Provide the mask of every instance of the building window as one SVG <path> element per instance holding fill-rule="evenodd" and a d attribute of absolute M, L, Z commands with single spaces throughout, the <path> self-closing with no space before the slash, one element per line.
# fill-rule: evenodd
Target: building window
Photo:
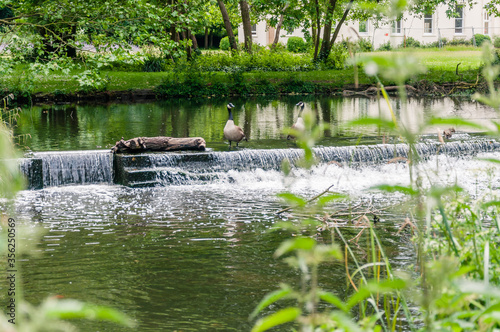
<path fill-rule="evenodd" d="M 456 5 L 455 10 L 455 33 L 458 34 L 462 34 L 463 32 L 464 21 L 463 18 L 463 5 Z"/>
<path fill-rule="evenodd" d="M 368 33 L 369 31 L 369 24 L 368 20 L 364 20 L 366 21 L 360 21 L 359 24 L 359 32 L 362 33 Z"/>
<path fill-rule="evenodd" d="M 484 29 L 483 34 L 488 35 L 489 33 L 489 14 L 486 12 L 484 12 L 483 21 L 483 25 Z"/>
<path fill-rule="evenodd" d="M 256 24 L 252 24 L 251 29 L 252 35 L 256 35 L 257 33 L 257 26 Z"/>
<path fill-rule="evenodd" d="M 425 14 L 424 17 L 424 33 L 427 34 L 432 34 L 433 32 L 433 14 Z"/>
<path fill-rule="evenodd" d="M 401 19 L 392 22 L 392 34 L 401 34 L 402 26 L 402 21 Z"/>

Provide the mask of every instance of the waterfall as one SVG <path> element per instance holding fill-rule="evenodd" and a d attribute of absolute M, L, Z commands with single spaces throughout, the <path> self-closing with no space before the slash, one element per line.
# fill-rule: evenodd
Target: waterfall
<path fill-rule="evenodd" d="M 275 149 L 243 150 L 224 152 L 168 152 L 132 154 L 112 154 L 108 151 L 35 152 L 34 157 L 20 161 L 21 170 L 29 177 L 29 189 L 74 184 L 114 183 L 132 187 L 143 187 L 161 185 L 203 184 L 221 180 L 230 182 L 235 172 L 258 170 L 280 170 L 283 160 L 288 159 L 292 165 L 304 155 L 302 149 Z M 385 163 L 396 157 L 408 158 L 409 148 L 407 144 L 378 144 L 370 145 L 331 147 L 315 147 L 313 151 L 319 163 L 328 163 L 332 162 L 353 167 Z M 500 151 L 500 143 L 493 140 L 476 140 L 464 142 L 450 142 L 445 144 L 433 143 L 415 143 L 415 151 L 421 159 L 425 159 L 438 154 L 443 154 L 456 157 L 476 154 L 480 152 Z"/>
<path fill-rule="evenodd" d="M 77 184 L 112 183 L 112 154 L 108 151 L 97 151 L 79 151 L 57 152 L 43 152 L 35 153 L 32 160 L 41 160 L 41 174 L 43 174 L 43 187 L 58 186 L 62 185 Z"/>
<path fill-rule="evenodd" d="M 231 176 L 228 171 L 243 171 L 256 169 L 271 170 L 279 170 L 284 159 L 288 159 L 292 164 L 304 155 L 301 149 L 276 149 L 272 150 L 247 150 L 228 152 L 181 153 L 169 154 L 152 154 L 148 156 L 148 175 L 143 178 L 149 186 L 159 183 L 169 185 L 202 184 L 218 180 L 232 181 Z M 335 162 L 341 164 L 355 167 L 385 163 L 397 157 L 408 158 L 409 148 L 407 144 L 380 144 L 372 145 L 333 147 L 319 147 L 312 149 L 319 163 Z M 496 151 L 500 150 L 500 143 L 493 141 L 473 141 L 469 142 L 451 142 L 444 145 L 433 143 L 418 143 L 414 146 L 419 158 L 426 159 L 437 154 L 443 154 L 456 157 L 476 154 L 480 152 Z M 133 173 L 146 175 L 139 169 L 134 169 Z"/>

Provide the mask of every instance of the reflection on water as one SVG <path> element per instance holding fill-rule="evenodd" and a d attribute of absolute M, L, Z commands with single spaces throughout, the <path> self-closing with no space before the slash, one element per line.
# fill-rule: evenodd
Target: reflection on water
<path fill-rule="evenodd" d="M 123 137 L 127 139 L 142 136 L 204 137 L 209 148 L 219 149 L 227 149 L 223 136 L 223 128 L 227 119 L 226 103 L 231 102 L 237 106 L 233 111 L 236 123 L 242 127 L 250 142 L 244 142 L 242 146 L 248 148 L 284 148 L 293 146 L 292 142 L 286 140 L 282 130 L 289 127 L 295 122 L 299 110 L 295 105 L 302 97 L 306 103 L 306 109 L 312 110 L 317 118 L 331 125 L 325 131 L 325 137 L 321 144 L 326 145 L 344 145 L 356 141 L 358 135 L 371 136 L 380 134 L 374 129 L 362 127 L 353 128 L 342 126 L 348 121 L 368 116 L 382 116 L 390 120 L 388 108 L 385 102 L 378 103 L 376 99 L 358 98 L 316 97 L 291 96 L 279 99 L 257 98 L 243 98 L 213 99 L 200 101 L 192 100 L 177 100 L 161 101 L 141 104 L 69 105 L 37 106 L 22 112 L 15 130 L 15 134 L 29 134 L 31 137 L 26 144 L 34 151 L 57 150 L 101 149 L 110 148 Z M 470 101 L 447 98 L 435 100 L 431 99 L 411 99 L 404 109 L 398 100 L 392 100 L 392 106 L 401 122 L 411 129 L 417 129 L 421 122 L 432 114 L 442 117 L 459 116 L 482 123 L 498 117 L 492 109 Z"/>
<path fill-rule="evenodd" d="M 291 179 L 285 179 L 277 170 L 262 170 L 230 171 L 232 181 L 220 180 L 201 185 L 160 187 L 149 189 L 133 189 L 117 186 L 74 186 L 22 192 L 16 202 L 18 223 L 30 225 L 40 224 L 46 231 L 37 246 L 41 255 L 22 262 L 25 295 L 30 302 L 38 303 L 47 296 L 59 295 L 111 306 L 121 309 L 138 321 L 140 331 L 215 331 L 248 331 L 251 326 L 247 316 L 267 292 L 275 290 L 280 282 L 298 283 L 298 275 L 280 260 L 275 260 L 271 255 L 286 235 L 280 232 L 268 233 L 269 228 L 278 221 L 275 212 L 283 207 L 274 194 L 287 189 L 310 197 L 334 183 L 334 190 L 351 195 L 354 202 L 372 203 L 376 206 L 387 206 L 403 199 L 399 194 L 383 195 L 368 189 L 380 183 L 407 185 L 409 181 L 408 165 L 403 163 L 375 165 L 353 168 L 321 164 L 310 171 L 295 170 Z M 500 189 L 500 166 L 470 159 L 440 156 L 422 164 L 420 171 L 424 177 L 424 186 L 430 182 L 444 185 L 456 182 L 472 194 Z M 385 211 L 376 227 L 396 271 L 414 263 L 414 254 L 410 243 L 395 234 L 407 211 L 393 212 Z M 320 286 L 343 297 L 348 295 L 342 262 L 324 265 L 320 272 Z M 99 323 L 80 322 L 83 331 L 127 331 L 121 327 Z M 355 249 L 361 265 L 367 262 L 370 242 L 363 237 Z M 360 229 L 342 228 L 346 238 L 354 238 Z M 500 158 L 500 153 L 494 151 L 481 156 Z M 317 238 L 321 241 L 329 241 L 331 235 L 324 233 Z"/>

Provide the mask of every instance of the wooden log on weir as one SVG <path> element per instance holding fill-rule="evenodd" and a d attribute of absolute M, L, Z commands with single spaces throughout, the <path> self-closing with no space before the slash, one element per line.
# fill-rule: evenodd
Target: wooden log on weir
<path fill-rule="evenodd" d="M 179 138 L 158 136 L 160 137 L 138 137 L 125 141 L 122 137 L 111 150 L 113 153 L 122 152 L 133 152 L 156 151 L 168 151 L 191 150 L 205 151 L 206 143 L 204 139 L 200 137 L 195 137 Z"/>

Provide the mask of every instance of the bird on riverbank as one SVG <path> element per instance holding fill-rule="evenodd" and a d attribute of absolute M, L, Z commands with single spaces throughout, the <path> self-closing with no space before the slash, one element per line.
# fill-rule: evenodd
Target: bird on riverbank
<path fill-rule="evenodd" d="M 234 122 L 232 113 L 231 109 L 235 107 L 231 102 L 227 106 L 228 114 L 229 112 L 229 117 L 224 128 L 224 138 L 228 140 L 230 144 L 230 148 L 233 141 L 236 142 L 237 146 L 241 140 L 245 139 L 245 141 L 248 141 L 243 131 L 240 127 L 235 125 Z"/>
<path fill-rule="evenodd" d="M 304 121 L 302 117 L 302 113 L 304 109 L 304 104 L 301 100 L 300 102 L 295 105 L 300 107 L 299 115 L 295 123 L 291 126 L 291 130 L 301 132 L 305 130 L 305 126 Z M 295 137 L 295 136 L 291 134 L 290 133 L 287 137 L 287 140 L 296 138 Z"/>

